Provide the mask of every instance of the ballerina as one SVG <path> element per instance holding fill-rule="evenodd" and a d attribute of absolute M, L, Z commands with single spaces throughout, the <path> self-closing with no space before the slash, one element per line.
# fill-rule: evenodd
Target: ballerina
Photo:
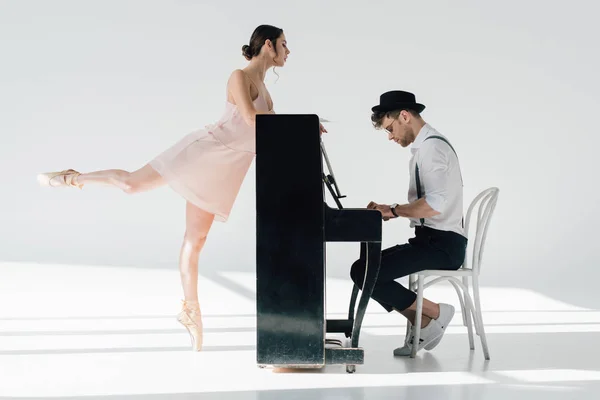
<path fill-rule="evenodd" d="M 274 114 L 273 102 L 264 82 L 267 70 L 272 67 L 284 67 L 290 52 L 285 34 L 282 29 L 269 25 L 261 25 L 254 30 L 249 43 L 242 47 L 242 54 L 249 62 L 245 68 L 233 70 L 228 80 L 225 110 L 218 122 L 188 134 L 141 168 L 132 172 L 119 169 L 112 169 L 83 173 L 73 169 L 39 174 L 37 179 L 41 185 L 51 187 L 73 187 L 81 189 L 87 185 L 101 184 L 118 188 L 129 194 L 140 193 L 168 185 L 186 200 L 186 229 L 179 257 L 179 266 L 184 297 L 177 319 L 189 332 L 193 350 L 198 351 L 202 348 L 203 335 L 201 311 L 198 299 L 198 259 L 214 220 L 226 222 L 243 181 L 255 156 L 255 123 L 257 114 Z M 327 132 L 321 124 L 321 133 Z"/>

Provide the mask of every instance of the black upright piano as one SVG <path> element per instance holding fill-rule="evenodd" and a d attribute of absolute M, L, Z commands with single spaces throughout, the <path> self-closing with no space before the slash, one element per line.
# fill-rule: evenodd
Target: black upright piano
<path fill-rule="evenodd" d="M 256 121 L 256 279 L 257 325 L 257 364 L 261 367 L 318 368 L 330 364 L 344 364 L 348 372 L 355 372 L 355 365 L 364 363 L 364 350 L 358 346 L 361 324 L 379 270 L 381 253 L 382 219 L 380 212 L 375 210 L 343 208 L 339 191 L 319 131 L 319 117 L 312 114 L 280 114 L 276 115 L 258 115 Z M 326 242 L 357 242 L 357 253 L 368 262 L 360 298 L 358 300 L 359 289 L 353 285 L 347 319 L 327 319 L 326 308 Z M 336 205 L 332 208 L 326 203 L 325 186 Z M 327 333 L 343 333 L 346 339 L 326 338 Z M 324 157 L 330 172 L 326 174 L 323 167 Z"/>

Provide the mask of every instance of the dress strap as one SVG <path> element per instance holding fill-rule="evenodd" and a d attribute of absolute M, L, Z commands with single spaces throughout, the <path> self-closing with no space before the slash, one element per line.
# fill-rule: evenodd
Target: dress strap
<path fill-rule="evenodd" d="M 257 90 L 258 94 L 258 96 L 260 96 L 260 92 L 258 86 L 254 81 L 249 75 L 247 72 L 242 69 L 241 71 L 246 75 L 251 82 L 253 84 L 254 84 Z"/>

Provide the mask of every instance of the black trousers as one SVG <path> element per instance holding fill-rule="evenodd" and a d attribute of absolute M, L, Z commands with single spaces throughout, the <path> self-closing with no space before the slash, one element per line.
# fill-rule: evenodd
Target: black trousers
<path fill-rule="evenodd" d="M 417 298 L 415 293 L 394 280 L 427 269 L 457 270 L 461 266 L 464 260 L 467 244 L 467 239 L 461 235 L 454 232 L 437 230 L 427 227 L 416 226 L 415 231 L 415 236 L 405 244 L 392 247 L 383 250 L 381 256 L 381 263 L 379 275 L 371 297 L 378 302 L 389 312 L 394 309 L 401 311 L 409 307 Z M 365 271 L 365 255 L 361 254 L 360 258 L 352 264 L 350 274 L 352 279 L 359 289 L 362 289 Z"/>

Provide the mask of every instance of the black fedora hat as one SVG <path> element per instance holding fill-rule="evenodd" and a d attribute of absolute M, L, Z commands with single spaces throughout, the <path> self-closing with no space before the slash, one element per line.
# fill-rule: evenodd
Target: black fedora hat
<path fill-rule="evenodd" d="M 425 105 L 416 102 L 415 94 L 404 91 L 397 90 L 395 91 L 389 91 L 380 95 L 380 104 L 372 107 L 372 112 L 386 112 L 388 111 L 406 109 L 413 110 L 420 113 L 425 109 Z"/>

